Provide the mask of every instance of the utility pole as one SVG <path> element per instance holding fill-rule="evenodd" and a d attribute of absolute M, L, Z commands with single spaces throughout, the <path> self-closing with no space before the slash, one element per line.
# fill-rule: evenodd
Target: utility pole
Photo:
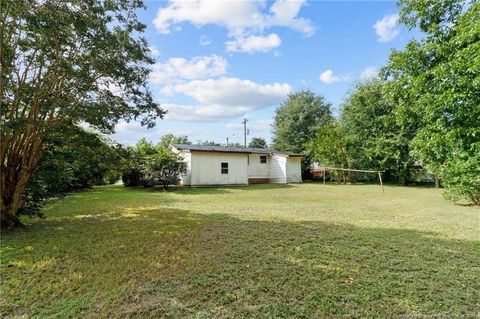
<path fill-rule="evenodd" d="M 228 148 L 229 144 L 229 137 L 227 137 L 226 140 L 226 145 Z"/>
<path fill-rule="evenodd" d="M 243 123 L 244 129 L 244 144 L 246 148 L 247 146 L 247 131 L 246 124 L 248 121 L 248 119 L 244 118 L 244 120 L 240 123 Z"/>

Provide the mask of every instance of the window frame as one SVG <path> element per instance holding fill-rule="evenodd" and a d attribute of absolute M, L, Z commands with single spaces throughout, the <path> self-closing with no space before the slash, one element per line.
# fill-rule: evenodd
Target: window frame
<path fill-rule="evenodd" d="M 229 173 L 229 163 L 227 162 L 221 162 L 221 174 L 224 175 L 228 175 Z"/>
<path fill-rule="evenodd" d="M 267 164 L 268 160 L 267 162 L 267 156 L 260 156 L 260 163 L 263 164 Z"/>

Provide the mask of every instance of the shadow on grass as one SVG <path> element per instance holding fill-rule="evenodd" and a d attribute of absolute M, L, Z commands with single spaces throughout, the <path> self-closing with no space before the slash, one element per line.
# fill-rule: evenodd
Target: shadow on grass
<path fill-rule="evenodd" d="M 381 186 L 378 180 L 374 182 L 361 182 L 347 183 L 327 181 L 324 185 L 322 181 L 309 181 L 303 182 L 310 185 L 339 186 L 377 186 L 381 190 Z M 436 189 L 434 184 L 410 184 L 392 183 L 386 182 L 388 183 L 383 183 L 384 186 L 390 188 L 400 188 L 429 189 Z"/>
<path fill-rule="evenodd" d="M 136 317 L 140 318 L 181 317 L 251 318 L 374 317 L 404 318 L 413 317 L 474 317 L 480 309 L 478 300 L 480 251 L 478 242 L 439 239 L 432 233 L 408 230 L 372 229 L 321 222 L 255 221 L 237 219 L 229 215 L 201 215 L 182 210 L 158 208 L 144 208 L 111 214 L 72 218 L 57 222 L 46 220 L 26 230 L 2 236 L 2 284 L 10 289 L 4 290 L 1 315 L 10 316 L 26 313 L 30 316 L 47 317 Z"/>
<path fill-rule="evenodd" d="M 235 186 L 231 185 L 221 186 L 223 185 L 200 186 L 179 186 L 170 188 L 167 192 L 172 192 L 183 195 L 198 195 L 221 194 L 230 194 L 233 190 L 248 191 L 253 191 L 274 189 L 287 189 L 295 187 L 290 184 L 256 184 L 254 185 L 241 185 Z"/>

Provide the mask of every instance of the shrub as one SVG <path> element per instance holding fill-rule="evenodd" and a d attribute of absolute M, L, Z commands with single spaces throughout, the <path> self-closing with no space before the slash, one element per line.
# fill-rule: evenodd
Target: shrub
<path fill-rule="evenodd" d="M 99 134 L 90 132 L 78 126 L 71 124 L 61 125 L 56 131 L 51 132 L 45 140 L 43 145 L 42 156 L 30 178 L 22 198 L 19 214 L 31 216 L 42 216 L 41 209 L 46 199 L 62 195 L 72 191 L 100 184 L 104 184 L 110 172 L 114 172 L 120 163 L 122 155 L 119 147 L 103 137 Z M 119 176 L 117 172 L 117 181 Z"/>
<path fill-rule="evenodd" d="M 147 187 L 152 186 L 158 183 L 162 185 L 164 190 L 168 189 L 169 184 L 170 185 L 176 184 L 179 179 L 180 175 L 186 173 L 187 165 L 181 156 L 163 148 L 158 148 L 156 153 L 147 157 L 146 160 L 143 171 L 144 175 L 144 185 Z"/>
<path fill-rule="evenodd" d="M 446 198 L 453 201 L 457 201 L 461 199 L 465 199 L 476 205 L 480 205 L 480 152 L 472 156 L 466 153 L 456 157 L 453 159 L 448 161 L 442 171 L 442 183 L 445 188 L 444 194 Z"/>
<path fill-rule="evenodd" d="M 122 180 L 123 184 L 127 187 L 131 187 L 138 186 L 142 185 L 143 178 L 143 174 L 142 173 L 139 169 L 135 168 L 131 168 L 126 170 L 122 173 Z"/>

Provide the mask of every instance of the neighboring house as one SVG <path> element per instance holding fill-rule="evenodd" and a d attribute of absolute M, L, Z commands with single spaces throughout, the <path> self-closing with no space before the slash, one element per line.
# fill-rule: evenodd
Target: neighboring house
<path fill-rule="evenodd" d="M 180 178 L 183 185 L 242 185 L 264 183 L 296 183 L 301 182 L 301 155 L 288 152 L 255 148 L 239 148 L 212 146 L 173 144 L 169 146 L 173 152 L 182 154 L 188 166 L 186 174 Z"/>

